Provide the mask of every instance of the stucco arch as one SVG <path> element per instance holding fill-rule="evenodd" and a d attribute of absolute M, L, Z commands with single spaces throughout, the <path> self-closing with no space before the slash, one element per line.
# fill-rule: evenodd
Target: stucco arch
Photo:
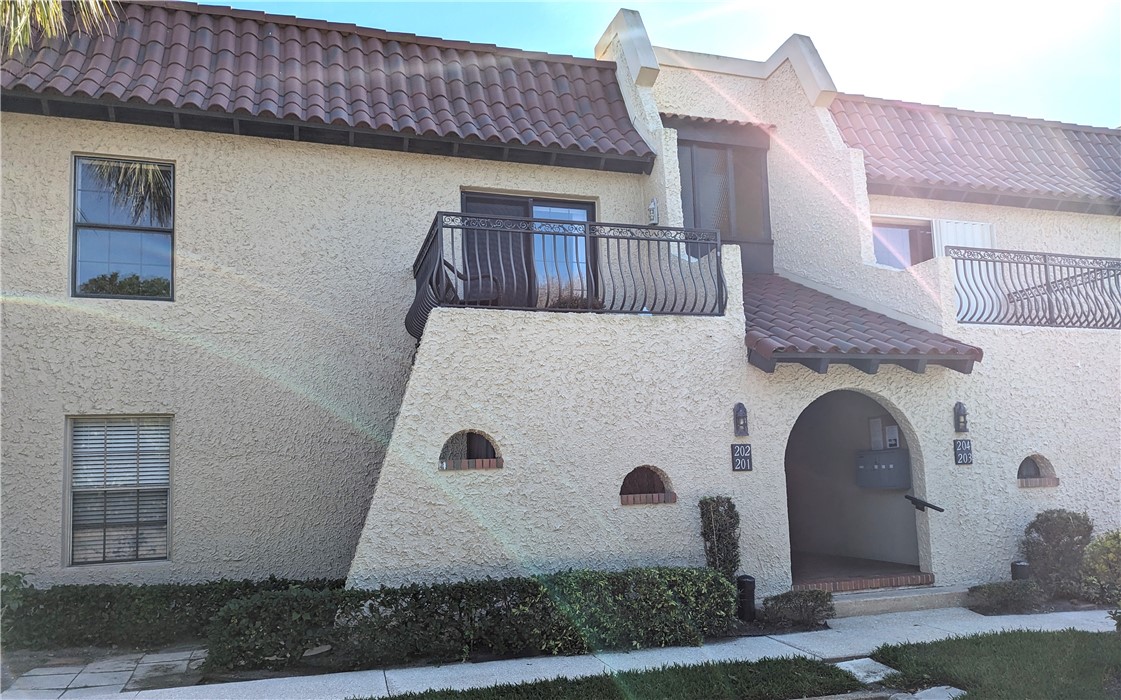
<path fill-rule="evenodd" d="M 796 426 L 810 407 L 830 395 L 848 393 L 855 394 L 873 402 L 895 421 L 903 437 L 903 441 L 910 453 L 912 485 L 908 492 L 922 499 L 927 500 L 926 463 L 924 445 L 914 424 L 900 405 L 881 392 L 858 386 L 846 385 L 819 392 L 799 402 L 782 439 L 782 454 L 785 460 L 791 448 L 791 440 Z M 921 513 L 915 510 L 915 524 L 917 543 L 918 565 L 921 572 L 930 572 L 932 564 L 932 550 L 930 540 L 929 513 Z"/>
<path fill-rule="evenodd" d="M 498 441 L 491 434 L 473 427 L 456 431 L 445 440 L 440 451 L 438 461 L 442 463 L 450 460 L 462 460 L 468 456 L 468 436 L 473 435 L 478 436 L 486 440 L 490 448 L 494 453 L 494 458 L 502 460 L 502 451 Z"/>

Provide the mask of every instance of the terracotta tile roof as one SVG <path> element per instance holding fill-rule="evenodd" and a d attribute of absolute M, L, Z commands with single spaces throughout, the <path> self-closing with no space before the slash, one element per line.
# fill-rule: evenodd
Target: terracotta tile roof
<path fill-rule="evenodd" d="M 1104 204 L 1107 209 L 1121 207 L 1121 130 L 1076 125 L 850 95 L 839 95 L 829 107 L 847 145 L 863 150 L 870 191 L 884 187 L 897 186 L 983 192 L 1021 198 Z"/>
<path fill-rule="evenodd" d="M 130 3 L 119 9 L 116 25 L 102 35 L 75 34 L 3 63 L 0 73 L 4 90 L 97 99 L 372 129 L 416 135 L 624 156 L 650 157 L 654 154 L 632 125 L 617 82 L 614 63 L 397 34 L 347 25 L 177 2 L 160 4 Z"/>
<path fill-rule="evenodd" d="M 762 122 L 755 122 L 714 117 L 707 117 L 665 112 L 660 112 L 659 114 L 663 121 L 684 121 L 702 124 L 729 126 L 755 126 L 770 131 L 774 131 L 778 128 L 773 124 Z"/>
<path fill-rule="evenodd" d="M 820 372 L 831 362 L 863 361 L 866 371 L 875 371 L 875 366 L 866 363 L 876 361 L 902 363 L 914 361 L 945 365 L 968 372 L 973 362 L 982 360 L 982 349 L 919 328 L 802 285 L 776 274 L 751 274 L 744 277 L 744 296 L 746 323 L 746 342 L 753 364 L 773 369 L 774 362 L 793 361 L 820 364 Z"/>

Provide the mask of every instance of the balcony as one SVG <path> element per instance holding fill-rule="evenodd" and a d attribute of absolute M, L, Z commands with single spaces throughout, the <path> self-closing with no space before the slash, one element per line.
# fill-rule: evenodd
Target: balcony
<path fill-rule="evenodd" d="M 954 260 L 954 283 L 957 300 L 956 316 L 959 323 L 976 324 L 1105 329 L 1121 329 L 1121 259 L 1079 256 L 1034 252 L 955 247 L 946 246 L 946 254 Z"/>
<path fill-rule="evenodd" d="M 413 266 L 417 294 L 406 317 L 406 328 L 419 340 L 432 310 L 437 307 L 479 308 L 572 313 L 721 316 L 728 298 L 722 272 L 720 239 L 717 231 L 623 224 L 437 212 Z"/>

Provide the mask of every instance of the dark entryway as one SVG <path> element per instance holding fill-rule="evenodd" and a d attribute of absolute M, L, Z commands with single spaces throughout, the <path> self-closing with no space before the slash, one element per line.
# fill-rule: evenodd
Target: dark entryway
<path fill-rule="evenodd" d="M 819 398 L 804 410 L 791 431 L 785 458 L 793 582 L 796 588 L 822 588 L 838 590 L 929 584 L 933 577 L 920 571 L 916 511 L 903 496 L 911 491 L 903 470 L 909 469 L 909 448 L 902 429 L 890 412 L 873 399 L 853 391 L 834 391 Z M 861 452 L 876 465 L 873 480 L 865 473 L 858 478 L 857 457 Z M 869 457 L 869 450 L 883 450 Z"/>

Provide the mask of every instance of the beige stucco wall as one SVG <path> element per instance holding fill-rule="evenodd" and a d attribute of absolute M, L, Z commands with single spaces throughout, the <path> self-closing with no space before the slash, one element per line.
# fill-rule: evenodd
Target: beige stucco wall
<path fill-rule="evenodd" d="M 3 400 L 2 407 L 3 569 L 31 572 L 36 582 L 201 580 L 220 576 L 343 575 L 348 568 L 415 349 L 402 321 L 415 290 L 410 267 L 436 210 L 458 210 L 461 189 L 488 189 L 594 200 L 604 221 L 645 222 L 644 177 L 307 144 L 4 113 L 2 135 Z M 69 415 L 157 413 L 173 414 L 171 561 L 72 568 L 63 565 L 65 420 Z M 176 175 L 175 302 L 71 299 L 69 290 L 72 156 L 77 152 L 173 161 Z"/>
<path fill-rule="evenodd" d="M 1036 209 L 873 195 L 869 198 L 872 215 L 895 215 L 989 223 L 993 225 L 993 244 L 995 248 L 1121 258 L 1121 217 L 1049 211 Z"/>
<path fill-rule="evenodd" d="M 958 327 L 953 318 L 953 286 L 949 261 L 934 261 L 903 273 L 873 265 L 869 202 L 860 152 L 845 147 L 825 107 L 813 107 L 791 64 L 785 62 L 767 79 L 663 65 L 651 92 L 658 111 L 775 124 L 768 164 L 776 268 L 782 273 L 900 318 L 983 346 L 987 356 L 971 376 L 934 366 L 922 375 L 889 365 L 873 376 L 839 365 L 822 376 L 789 364 L 768 375 L 745 362 L 741 300 L 733 293 L 725 318 L 685 319 L 440 310 L 432 317 L 414 367 L 385 467 L 350 573 L 350 585 L 521 573 L 575 566 L 614 568 L 639 564 L 697 564 L 703 559 L 695 502 L 708 493 L 729 493 L 743 514 L 743 571 L 757 576 L 763 593 L 783 590 L 791 581 L 784 459 L 789 432 L 803 409 L 826 392 L 848 388 L 877 400 L 902 426 L 914 465 L 914 493 L 946 507 L 946 513 L 913 513 L 920 565 L 942 584 L 973 583 L 1005 577 L 1023 527 L 1038 510 L 1057 506 L 1089 511 L 1102 530 L 1121 526 L 1121 356 L 1116 332 Z M 1041 224 L 1084 254 L 1110 254 L 1111 219 L 989 207 L 999 244 L 1027 245 Z M 465 428 L 492 435 L 506 463 L 500 471 L 440 473 L 435 464 L 444 438 Z M 667 472 L 680 499 L 674 505 L 619 506 L 617 493 L 623 475 L 643 463 Z M 748 475 L 729 471 L 730 407 L 739 400 L 749 406 L 756 470 Z M 1015 476 L 1020 460 L 1041 453 L 1053 462 L 1063 483 L 1056 489 L 1019 489 Z M 959 399 L 971 410 L 975 465 L 954 466 L 952 408 Z M 619 77 L 651 134 L 658 131 L 645 88 L 634 86 L 624 59 Z M 646 185 L 674 212 L 680 197 L 677 179 L 656 173 Z M 662 128 L 660 160 L 666 173 L 676 170 L 675 131 Z M 739 289 L 738 258 L 726 247 L 724 258 L 729 290 Z M 969 219 L 974 211 L 963 205 L 960 210 L 938 209 L 944 218 Z"/>
<path fill-rule="evenodd" d="M 442 309 L 433 313 L 421 344 L 350 574 L 350 586 L 516 574 L 569 567 L 616 568 L 641 564 L 692 565 L 704 561 L 696 503 L 705 494 L 730 494 L 741 512 L 743 571 L 757 576 L 762 594 L 781 591 L 791 583 L 784 455 L 791 428 L 808 404 L 827 392 L 847 388 L 875 398 L 900 424 L 912 454 L 915 494 L 946 507 L 946 513 L 915 513 L 921 566 L 943 584 L 972 583 L 1004 577 L 1019 534 L 1034 512 L 1050 506 L 1088 510 L 1102 529 L 1121 525 L 1121 447 L 1101 406 L 1117 406 L 1118 366 L 1105 361 L 1099 373 L 1079 372 L 1073 380 L 1058 367 L 1047 368 L 1046 378 L 1027 383 L 1018 363 L 1042 366 L 1052 346 L 1024 333 L 996 351 L 997 358 L 969 376 L 935 366 L 922 375 L 891 365 L 872 376 L 842 365 L 821 376 L 800 366 L 783 365 L 769 375 L 746 364 L 741 301 L 733 293 L 725 317 L 699 318 L 561 314 Z M 491 435 L 505 463 L 502 470 L 440 472 L 436 464 L 444 439 L 465 428 Z M 617 491 L 626 472 L 645 463 L 665 471 L 680 499 L 673 505 L 620 506 Z M 1053 460 L 1063 482 L 1058 489 L 1021 490 L 1014 477 L 1021 458 L 1036 451 Z M 960 399 L 970 406 L 977 464 L 966 468 L 953 465 L 952 407 Z M 1117 336 L 1093 332 L 1082 339 L 1087 364 L 1110 351 Z M 752 443 L 755 471 L 731 472 L 729 443 Z M 732 438 L 731 408 L 739 400 L 748 405 L 751 437 Z M 724 264 L 730 290 L 741 280 L 735 247 L 725 247 Z M 1070 342 L 1072 330 L 1049 334 L 1054 343 Z M 1077 402 L 1063 395 L 1073 385 Z"/>

